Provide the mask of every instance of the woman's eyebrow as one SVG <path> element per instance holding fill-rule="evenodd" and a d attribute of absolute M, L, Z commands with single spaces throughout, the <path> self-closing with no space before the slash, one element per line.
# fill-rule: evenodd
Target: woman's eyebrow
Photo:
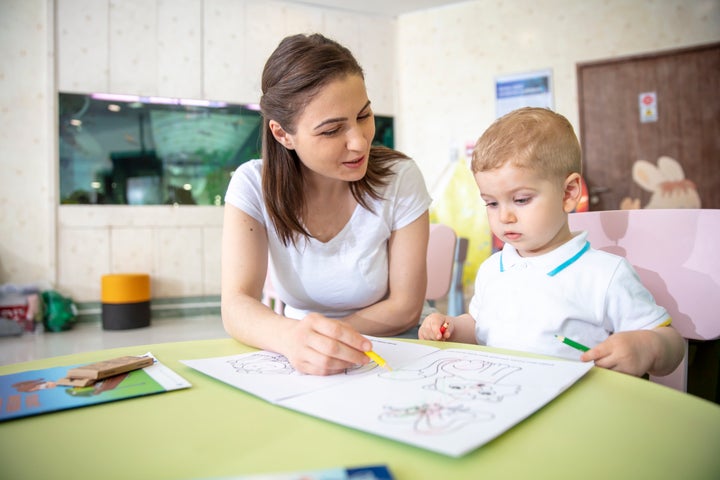
<path fill-rule="evenodd" d="M 371 102 L 369 99 L 364 106 L 360 109 L 359 113 L 363 112 L 366 109 L 370 106 Z"/>
<path fill-rule="evenodd" d="M 347 119 L 346 117 L 337 117 L 333 118 L 330 118 L 323 121 L 317 125 L 315 126 L 313 130 L 316 130 L 328 124 L 332 123 L 336 123 L 344 121 L 348 120 Z M 372 103 L 369 99 L 364 106 L 360 109 L 360 112 L 364 111 Z"/>

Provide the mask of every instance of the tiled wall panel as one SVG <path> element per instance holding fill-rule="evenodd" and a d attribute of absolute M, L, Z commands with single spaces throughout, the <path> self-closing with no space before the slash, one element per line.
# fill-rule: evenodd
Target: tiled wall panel
<path fill-rule="evenodd" d="M 245 21 L 244 25 L 245 43 L 245 48 L 242 79 L 244 94 L 250 95 L 252 103 L 258 103 L 261 93 L 261 88 L 260 84 L 262 71 L 266 60 L 277 46 L 281 39 L 290 33 L 285 28 L 289 7 L 285 3 L 269 0 L 247 0 L 245 4 Z"/>
<path fill-rule="evenodd" d="M 204 97 L 211 100 L 238 101 L 242 99 L 246 102 L 258 103 L 253 90 L 250 86 L 255 79 L 250 78 L 245 63 L 245 46 L 249 39 L 243 34 L 245 27 L 245 2 L 227 2 L 227 0 L 205 0 L 203 15 L 203 75 Z"/>
<path fill-rule="evenodd" d="M 53 142 L 53 113 L 52 70 L 50 40 L 53 36 L 51 7 L 46 0 L 1 0 L 0 5 L 0 284 L 50 283 L 55 275 L 54 234 L 54 181 L 52 164 Z"/>
<path fill-rule="evenodd" d="M 110 260 L 110 273 L 147 273 L 154 279 L 156 272 L 152 245 L 155 243 L 155 229 L 150 227 L 108 227 L 110 234 L 110 246 L 109 250 Z"/>
<path fill-rule="evenodd" d="M 222 231 L 222 227 L 207 227 L 202 229 L 203 239 L 202 259 L 203 277 L 203 286 L 202 295 L 218 295 L 221 290 L 221 251 Z"/>
<path fill-rule="evenodd" d="M 102 275 L 112 272 L 110 265 L 110 234 L 108 228 L 87 228 L 61 229 L 58 238 L 58 283 L 57 287 L 63 294 L 72 296 L 75 301 L 100 301 L 100 287 Z"/>
<path fill-rule="evenodd" d="M 158 0 L 157 7 L 157 92 L 163 96 L 197 99 L 203 98 L 202 86 L 203 68 L 203 60 L 202 55 L 203 45 L 202 0 Z"/>
<path fill-rule="evenodd" d="M 110 1 L 109 28 L 109 53 L 110 83 L 109 88 L 112 93 L 154 95 L 160 95 L 158 87 L 158 9 L 156 1 L 136 0 Z M 163 23 L 169 20 L 163 17 Z"/>
<path fill-rule="evenodd" d="M 367 17 L 357 19 L 360 26 L 360 34 L 361 39 L 359 51 L 356 55 L 365 72 L 366 84 L 374 111 L 378 114 L 393 116 L 395 109 L 394 100 L 397 87 L 395 66 L 396 62 L 395 21 L 384 17 Z"/>
<path fill-rule="evenodd" d="M 203 237 L 202 230 L 198 228 L 178 226 L 174 228 L 163 228 L 155 230 L 155 240 L 153 245 L 155 260 L 155 274 L 153 284 L 154 296 L 160 298 L 175 297 L 198 296 L 203 294 Z"/>
<path fill-rule="evenodd" d="M 57 41 L 56 49 L 57 59 L 57 90 L 68 92 L 104 92 L 109 90 L 109 46 L 110 28 L 109 19 L 110 5 L 109 1 L 87 0 L 58 0 L 56 5 Z"/>

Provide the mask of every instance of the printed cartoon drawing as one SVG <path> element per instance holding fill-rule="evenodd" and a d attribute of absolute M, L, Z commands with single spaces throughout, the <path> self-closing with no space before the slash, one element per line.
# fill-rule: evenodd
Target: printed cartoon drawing
<path fill-rule="evenodd" d="M 435 390 L 446 394 L 456 399 L 471 400 L 482 400 L 488 402 L 498 402 L 508 395 L 516 395 L 519 390 L 519 386 L 515 385 L 507 385 L 488 383 L 472 379 L 464 378 L 456 376 L 444 376 L 436 379 L 434 384 L 423 387 L 429 390 Z"/>
<path fill-rule="evenodd" d="M 399 381 L 428 380 L 432 382 L 422 384 L 421 389 L 437 392 L 445 398 L 446 402 L 425 402 L 419 405 L 403 406 L 385 405 L 379 417 L 380 421 L 388 423 L 412 423 L 414 431 L 425 434 L 442 434 L 457 430 L 473 422 L 492 420 L 495 416 L 476 402 L 497 403 L 503 400 L 506 396 L 519 394 L 520 386 L 498 383 L 521 368 L 482 359 L 443 358 L 434 361 L 423 367 L 415 369 L 403 369 L 380 373 L 378 377 Z"/>
<path fill-rule="evenodd" d="M 671 208 L 701 208 L 701 201 L 695 185 L 691 180 L 685 178 L 684 170 L 678 161 L 668 156 L 661 156 L 657 162 L 657 166 L 645 160 L 637 160 L 633 166 L 632 173 L 633 180 L 641 187 L 652 194 L 650 200 L 643 208 L 648 209 Z M 621 201 L 620 209 L 628 209 L 640 209 L 640 199 L 626 197 Z"/>
<path fill-rule="evenodd" d="M 288 375 L 295 372 L 287 358 L 282 355 L 270 352 L 259 352 L 252 356 L 234 360 L 229 360 L 228 364 L 232 366 L 238 373 L 253 374 L 277 374 Z"/>
<path fill-rule="evenodd" d="M 379 417 L 380 421 L 386 423 L 399 423 L 404 424 L 411 423 L 415 432 L 425 434 L 442 434 L 457 430 L 475 421 L 485 421 L 493 419 L 494 415 L 488 412 L 473 411 L 470 407 L 463 405 L 442 405 L 438 403 L 425 403 L 419 406 L 397 407 L 385 406 L 385 410 Z"/>
<path fill-rule="evenodd" d="M 37 379 L 28 380 L 15 383 L 11 386 L 18 392 L 33 392 L 46 389 L 55 388 L 58 384 L 54 381 L 48 381 L 42 378 Z"/>
<path fill-rule="evenodd" d="M 499 402 L 504 396 L 517 394 L 520 386 L 512 385 L 502 385 L 497 382 L 521 368 L 488 361 L 476 359 L 463 359 L 443 358 L 435 361 L 420 369 L 401 369 L 379 374 L 380 377 L 396 380 L 414 380 L 420 378 L 430 379 L 435 378 L 433 382 L 422 386 L 427 390 L 434 390 L 456 399 L 471 400 L 482 400 L 488 402 Z"/>
<path fill-rule="evenodd" d="M 287 358 L 280 354 L 264 351 L 240 359 L 230 360 L 226 361 L 236 372 L 247 374 L 273 374 L 288 375 L 293 374 L 302 375 L 294 369 Z M 377 364 L 368 364 L 363 366 L 359 365 L 345 370 L 345 375 L 351 375 L 361 373 L 377 367 Z"/>

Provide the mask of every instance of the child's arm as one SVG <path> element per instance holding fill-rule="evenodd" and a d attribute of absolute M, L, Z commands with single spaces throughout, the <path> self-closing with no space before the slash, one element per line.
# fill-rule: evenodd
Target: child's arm
<path fill-rule="evenodd" d="M 657 376 L 663 376 L 673 372 L 682 360 L 684 353 L 684 343 L 682 338 L 673 327 L 666 326 L 648 330 L 641 330 L 622 332 L 611 335 L 608 339 L 586 352 L 579 358 L 583 361 L 595 361 L 595 365 L 601 367 L 637 376 L 641 376 L 647 373 Z"/>
<path fill-rule="evenodd" d="M 457 317 L 448 316 L 438 313 L 434 313 L 427 316 L 424 320 L 418 332 L 418 338 L 422 340 L 444 340 L 465 343 L 469 343 L 476 344 L 475 329 L 475 321 L 470 314 L 463 314 Z M 440 331 L 443 326 L 445 326 L 444 332 Z"/>

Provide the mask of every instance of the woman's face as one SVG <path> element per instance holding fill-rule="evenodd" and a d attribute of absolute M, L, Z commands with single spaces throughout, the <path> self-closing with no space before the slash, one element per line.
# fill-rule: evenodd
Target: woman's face
<path fill-rule="evenodd" d="M 270 127 L 276 139 L 287 148 L 295 150 L 307 172 L 321 177 L 349 182 L 362 179 L 366 173 L 370 149 L 375 132 L 374 117 L 362 77 L 358 75 L 349 75 L 330 82 L 316 94 L 297 118 L 295 133 L 291 134 L 285 132 L 277 122 L 270 121 Z"/>

